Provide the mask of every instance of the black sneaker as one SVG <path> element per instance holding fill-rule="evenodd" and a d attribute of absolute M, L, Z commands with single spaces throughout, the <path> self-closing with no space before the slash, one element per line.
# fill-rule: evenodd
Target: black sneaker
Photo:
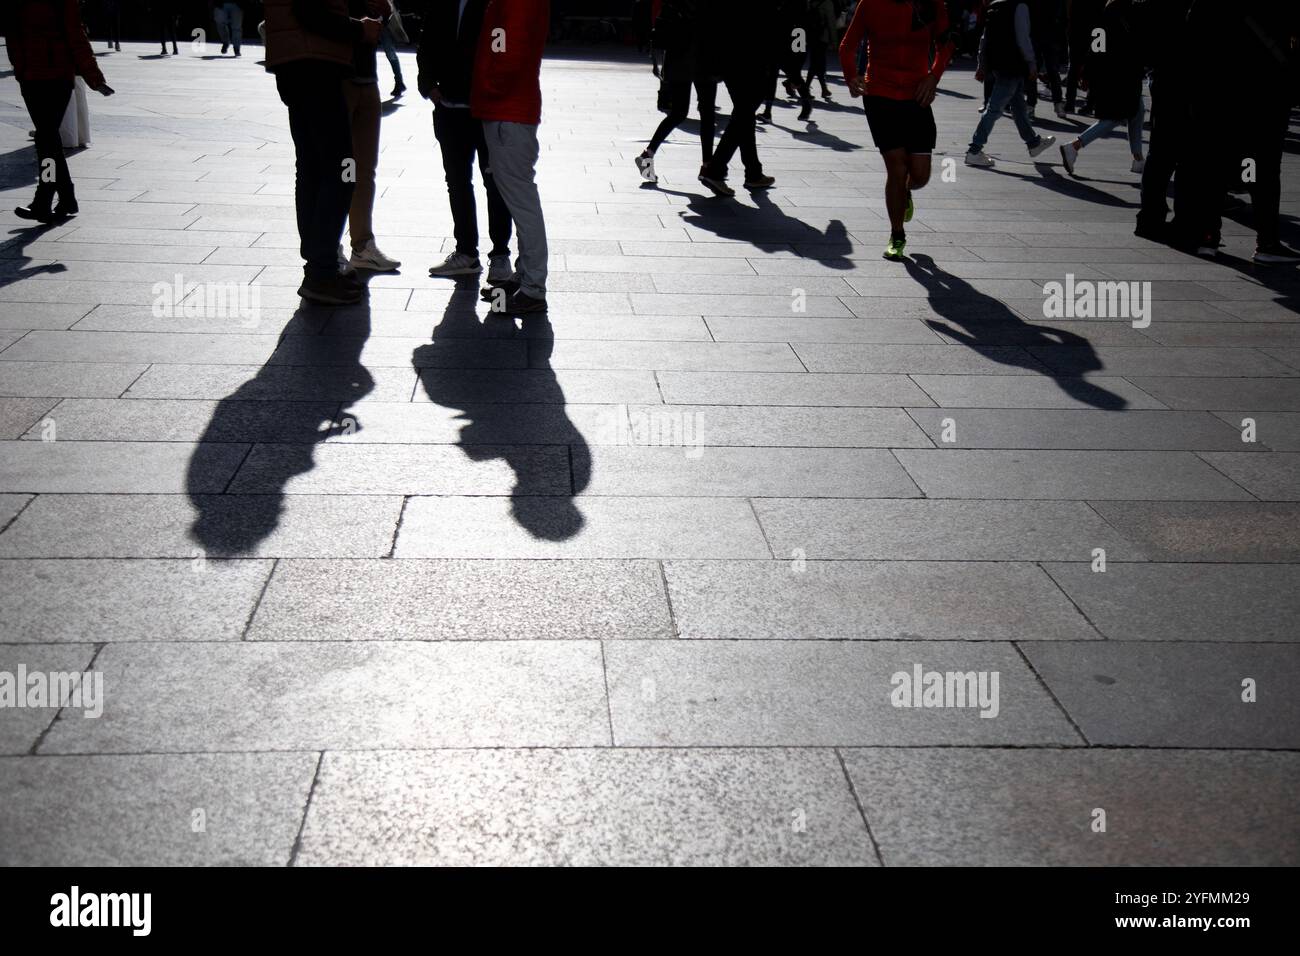
<path fill-rule="evenodd" d="M 305 278 L 298 290 L 299 297 L 315 303 L 325 305 L 341 305 L 354 304 L 363 298 L 363 289 L 349 282 L 342 274 L 317 278 Z"/>
<path fill-rule="evenodd" d="M 504 304 L 513 296 L 518 293 L 520 286 L 518 280 L 512 279 L 496 281 L 481 289 L 480 294 L 480 300 L 487 303 L 493 307 L 494 311 L 500 311 L 496 308 L 499 303 Z"/>
<path fill-rule="evenodd" d="M 812 112 L 812 104 L 810 100 L 804 104 L 797 118 L 800 121 L 806 121 L 810 119 Z"/>
<path fill-rule="evenodd" d="M 761 174 L 756 176 L 747 176 L 743 185 L 748 190 L 763 190 L 771 188 L 775 183 L 775 178 L 771 176 Z"/>
<path fill-rule="evenodd" d="M 548 308 L 546 300 L 542 298 L 536 298 L 523 293 L 514 293 L 508 299 L 504 311 L 512 315 L 520 315 L 546 312 Z"/>
<path fill-rule="evenodd" d="M 1169 224 L 1164 221 L 1138 219 L 1134 231 L 1134 235 L 1154 242 L 1167 243 L 1171 241 L 1171 229 Z"/>
<path fill-rule="evenodd" d="M 228 50 L 228 44 L 223 43 L 220 49 L 220 54 L 225 55 Z M 165 47 L 164 50 L 165 53 Z"/>
<path fill-rule="evenodd" d="M 1262 264 L 1293 264 L 1300 263 L 1300 253 L 1279 242 L 1257 245 L 1253 258 L 1254 262 Z"/>
<path fill-rule="evenodd" d="M 725 177 L 717 176 L 711 172 L 703 172 L 698 176 L 699 181 L 711 190 L 715 195 L 723 197 L 730 197 L 735 195 L 735 191 L 726 184 Z"/>
<path fill-rule="evenodd" d="M 403 81 L 398 80 L 395 85 L 391 93 L 391 97 L 395 99 L 401 97 L 407 88 Z"/>

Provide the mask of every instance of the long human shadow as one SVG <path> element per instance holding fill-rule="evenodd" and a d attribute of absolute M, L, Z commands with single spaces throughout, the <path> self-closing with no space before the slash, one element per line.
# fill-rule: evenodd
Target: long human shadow
<path fill-rule="evenodd" d="M 363 426 L 350 406 L 374 390 L 374 379 L 359 359 L 370 330 L 370 309 L 366 298 L 360 304 L 347 308 L 346 336 L 323 335 L 334 310 L 302 304 L 281 332 L 276 350 L 255 375 L 218 403 L 189 462 L 186 480 L 187 493 L 197 515 L 188 533 L 205 556 L 241 555 L 253 552 L 280 524 L 288 481 L 313 469 L 316 446 L 331 435 L 356 432 Z M 223 486 L 213 483 L 231 470 L 231 444 L 251 443 L 252 448 Z"/>
<path fill-rule="evenodd" d="M 55 274 L 67 271 L 66 265 L 61 262 L 54 262 L 37 265 L 31 265 L 35 260 L 28 252 L 27 245 L 38 239 L 44 234 L 62 223 L 52 223 L 11 230 L 9 239 L 0 242 L 0 288 L 43 274 Z"/>
<path fill-rule="evenodd" d="M 853 250 L 853 243 L 842 220 L 832 219 L 823 231 L 791 215 L 777 205 L 764 190 L 752 192 L 755 207 L 724 199 L 660 187 L 658 191 L 686 199 L 687 214 L 681 214 L 683 222 L 729 240 L 746 242 L 765 253 L 781 251 L 790 246 L 802 258 L 816 259 L 835 269 L 848 270 L 853 268 L 853 262 L 849 257 Z M 817 247 L 808 251 L 800 250 L 800 246 Z"/>
<path fill-rule="evenodd" d="M 931 328 L 956 342 L 981 351 L 990 359 L 1045 374 L 1071 398 L 1098 409 L 1121 410 L 1129 406 L 1126 399 L 1084 378 L 1085 373 L 1101 370 L 1104 366 L 1089 341 L 1076 333 L 1028 322 L 994 297 L 980 292 L 963 280 L 941 270 L 929 255 L 917 255 L 902 261 L 909 275 L 926 289 L 930 306 L 942 317 L 943 321 L 926 320 Z M 1070 347 L 1076 350 L 1071 356 L 1068 372 L 1054 370 L 1042 363 L 1010 353 L 997 351 L 995 347 L 1008 345 L 1008 331 L 1014 331 L 1014 343 L 1026 349 L 1034 347 Z"/>
<path fill-rule="evenodd" d="M 431 342 L 415 348 L 411 360 L 425 393 L 433 403 L 458 411 L 457 419 L 463 420 L 457 443 L 466 457 L 475 462 L 502 459 L 514 473 L 515 482 L 510 494 L 512 518 L 534 538 L 551 541 L 566 541 L 579 533 L 586 523 L 575 499 L 590 484 L 591 456 L 588 442 L 569 417 L 564 393 L 549 362 L 554 348 L 554 332 L 545 313 L 516 317 L 491 311 L 480 320 L 478 282 L 473 277 L 457 280 Z M 527 369 L 517 367 L 520 355 L 527 356 Z M 562 476 L 557 467 L 565 457 Z"/>

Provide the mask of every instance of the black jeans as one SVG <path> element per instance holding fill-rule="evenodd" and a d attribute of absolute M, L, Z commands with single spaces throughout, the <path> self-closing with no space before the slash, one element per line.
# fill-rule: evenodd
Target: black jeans
<path fill-rule="evenodd" d="M 508 256 L 513 224 L 509 210 L 499 192 L 491 172 L 482 123 L 473 117 L 468 108 L 453 108 L 438 106 L 434 113 L 434 131 L 441 150 L 454 229 L 457 252 L 477 257 L 479 240 L 476 202 L 473 185 L 473 165 L 476 154 L 487 195 L 489 232 L 492 244 L 489 257 Z"/>
<path fill-rule="evenodd" d="M 1255 182 L 1249 186 L 1257 236 L 1259 245 L 1269 245 L 1280 241 L 1280 182 L 1281 160 L 1289 124 L 1290 104 L 1284 99 L 1277 99 L 1265 93 L 1263 100 L 1247 111 L 1246 141 L 1249 145 L 1248 157 L 1255 160 Z M 1242 163 L 1236 162 L 1236 175 L 1243 175 Z"/>
<path fill-rule="evenodd" d="M 738 149 L 744 165 L 747 178 L 761 176 L 763 172 L 756 148 L 755 126 L 756 112 L 763 98 L 766 76 L 753 70 L 725 79 L 728 93 L 733 103 L 733 111 L 712 159 L 708 164 L 709 171 L 719 176 L 725 176 L 728 164 Z"/>
<path fill-rule="evenodd" d="M 1049 37 L 1037 37 L 1032 40 L 1034 48 L 1041 54 L 1042 76 L 1051 92 L 1053 104 L 1060 103 L 1062 99 L 1062 87 L 1055 45 Z M 1034 107 L 1038 101 L 1038 87 L 1036 82 L 1026 84 L 1026 99 L 1029 106 Z"/>
<path fill-rule="evenodd" d="M 693 82 L 673 82 L 668 88 L 670 111 L 659 124 L 648 146 L 649 152 L 654 153 L 677 126 L 681 124 L 688 116 L 692 84 L 696 90 L 700 124 L 702 162 L 707 164 L 713 156 L 716 118 L 716 100 L 717 84 L 716 80 L 696 78 Z"/>
<path fill-rule="evenodd" d="M 345 69 L 323 61 L 303 60 L 284 64 L 276 70 L 276 83 L 280 98 L 288 108 L 291 135 L 294 142 L 296 157 L 295 203 L 301 255 L 305 262 L 304 273 L 309 278 L 324 278 L 338 273 L 337 251 L 349 210 L 355 177 L 346 175 L 353 158 L 349 116 L 341 84 Z"/>
<path fill-rule="evenodd" d="M 806 81 L 810 88 L 814 78 L 819 81 L 823 92 L 827 92 L 827 84 L 826 80 L 828 43 L 819 39 L 809 40 L 809 68 Z"/>
<path fill-rule="evenodd" d="M 1182 149 L 1181 140 L 1187 125 L 1187 105 L 1183 94 L 1173 80 L 1168 86 L 1155 74 L 1150 83 L 1151 106 L 1149 112 L 1151 128 L 1147 155 L 1141 181 L 1141 206 L 1137 217 L 1139 225 L 1158 227 L 1164 223 L 1168 214 L 1167 193 Z"/>
<path fill-rule="evenodd" d="M 51 194 L 56 191 L 61 196 L 66 194 L 72 184 L 62 145 L 59 128 L 72 95 L 74 80 L 30 80 L 20 84 L 20 90 L 35 129 L 34 143 L 38 161 L 38 196 Z"/>

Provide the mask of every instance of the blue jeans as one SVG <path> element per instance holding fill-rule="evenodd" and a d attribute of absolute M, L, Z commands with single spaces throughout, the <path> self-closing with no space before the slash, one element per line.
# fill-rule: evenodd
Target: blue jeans
<path fill-rule="evenodd" d="M 1144 101 L 1139 97 L 1137 112 L 1127 120 L 1128 137 L 1131 151 L 1134 157 L 1139 158 L 1143 155 L 1142 150 L 1142 132 L 1145 115 Z M 1106 119 L 1097 121 L 1079 136 L 1079 144 L 1083 147 L 1117 129 L 1122 121 Z"/>
<path fill-rule="evenodd" d="M 1021 76 L 997 76 L 995 80 L 984 112 L 976 128 L 968 150 L 972 153 L 981 153 L 994 126 L 1004 110 L 1009 104 L 1018 132 L 1028 148 L 1038 144 L 1040 137 L 1030 123 L 1025 95 L 1026 78 Z"/>

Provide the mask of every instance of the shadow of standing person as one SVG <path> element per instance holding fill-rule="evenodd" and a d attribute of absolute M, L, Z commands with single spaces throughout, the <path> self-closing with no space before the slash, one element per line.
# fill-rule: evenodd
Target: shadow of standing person
<path fill-rule="evenodd" d="M 458 434 L 458 447 L 474 462 L 502 459 L 516 475 L 510 501 L 513 519 L 536 539 L 563 541 L 578 535 L 586 522 L 574 499 L 589 485 L 592 456 L 587 441 L 569 417 L 563 391 L 549 362 L 554 344 L 554 332 L 545 313 L 525 315 L 518 320 L 505 313 L 491 312 L 481 321 L 476 310 L 480 292 L 474 276 L 458 280 L 430 343 L 416 348 L 411 358 L 421 384 L 430 400 L 446 408 L 458 410 L 465 423 Z M 501 342 L 521 342 L 528 357 L 528 369 L 499 369 Z M 556 446 L 567 447 L 567 474 L 557 482 L 554 456 L 543 451 Z"/>
<path fill-rule="evenodd" d="M 910 276 L 927 290 L 929 304 L 945 321 L 926 320 L 930 327 L 949 339 L 981 352 L 993 360 L 1038 372 L 1051 378 L 1058 387 L 1076 401 L 1102 410 L 1122 410 L 1129 404 L 1126 399 L 1084 378 L 1087 373 L 1102 370 L 1103 364 L 1088 340 L 1073 332 L 1030 323 L 995 298 L 976 290 L 968 283 L 941 270 L 929 255 L 916 255 L 902 260 Z M 1033 358 L 1029 352 L 1007 353 L 994 347 L 1007 345 L 1009 338 L 1026 350 L 1035 347 L 1067 347 L 1071 349 L 1067 372 L 1054 370 Z"/>

